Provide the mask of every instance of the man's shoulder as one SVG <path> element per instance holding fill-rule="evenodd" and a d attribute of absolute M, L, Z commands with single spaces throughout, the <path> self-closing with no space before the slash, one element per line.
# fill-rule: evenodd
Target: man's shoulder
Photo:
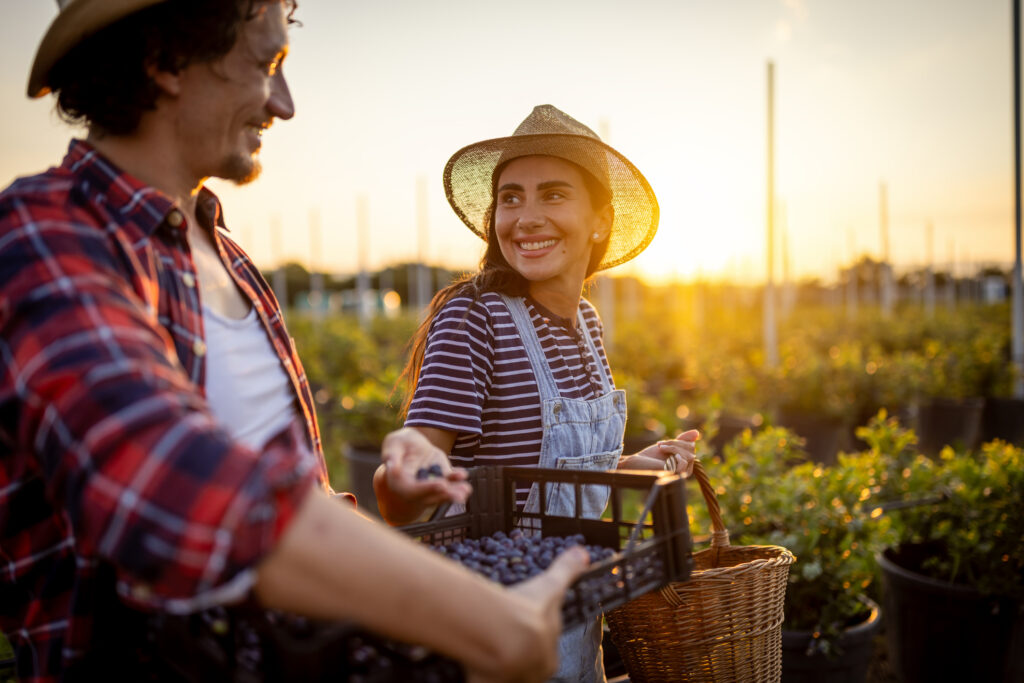
<path fill-rule="evenodd" d="M 40 211 L 49 212 L 51 219 L 61 214 L 70 214 L 76 207 L 71 198 L 75 187 L 75 177 L 63 167 L 54 167 L 38 174 L 19 177 L 0 192 L 0 222 L 22 223 L 35 217 L 33 213 Z"/>

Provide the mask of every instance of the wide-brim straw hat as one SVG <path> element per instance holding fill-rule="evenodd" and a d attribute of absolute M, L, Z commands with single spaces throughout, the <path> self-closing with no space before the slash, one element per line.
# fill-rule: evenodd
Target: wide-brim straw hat
<path fill-rule="evenodd" d="M 56 0 L 60 12 L 49 27 L 37 50 L 30 74 L 27 91 L 28 96 L 32 98 L 43 96 L 50 91 L 48 80 L 51 70 L 57 62 L 84 39 L 120 19 L 149 6 L 157 4 L 166 0 Z"/>
<path fill-rule="evenodd" d="M 537 155 L 555 156 L 574 163 L 586 170 L 609 190 L 614 211 L 614 220 L 607 250 L 598 267 L 604 269 L 626 262 L 644 250 L 656 234 L 659 218 L 659 208 L 655 194 L 643 174 L 623 155 L 605 143 L 589 128 L 551 105 L 538 105 L 516 129 L 512 136 L 481 141 L 462 148 L 449 159 L 444 171 L 444 182 L 446 197 L 458 216 L 472 231 L 485 240 L 492 202 L 493 177 L 496 169 L 515 158 Z"/>

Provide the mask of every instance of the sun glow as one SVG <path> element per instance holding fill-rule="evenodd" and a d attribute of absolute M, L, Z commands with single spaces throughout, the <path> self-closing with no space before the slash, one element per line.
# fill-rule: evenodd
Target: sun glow
<path fill-rule="evenodd" d="M 658 233 L 650 246 L 632 263 L 623 267 L 622 272 L 641 277 L 648 281 L 711 279 L 729 278 L 743 280 L 763 277 L 764 267 L 762 258 L 764 239 L 763 199 L 757 195 L 759 180 L 756 175 L 731 168 L 727 160 L 739 157 L 733 150 L 715 150 L 708 146 L 691 150 L 693 162 L 672 167 L 653 165 L 647 176 L 658 194 L 661 213 Z"/>

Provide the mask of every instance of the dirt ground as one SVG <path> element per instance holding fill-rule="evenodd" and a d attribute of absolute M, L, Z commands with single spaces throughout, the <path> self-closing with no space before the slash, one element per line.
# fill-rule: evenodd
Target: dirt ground
<path fill-rule="evenodd" d="M 871 666 L 865 683 L 901 683 L 893 670 L 888 657 L 888 653 L 884 631 L 883 631 L 876 636 L 874 644 L 874 654 Z"/>

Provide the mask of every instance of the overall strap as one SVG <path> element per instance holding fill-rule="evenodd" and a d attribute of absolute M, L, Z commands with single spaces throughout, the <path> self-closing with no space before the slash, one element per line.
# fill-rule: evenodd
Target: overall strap
<path fill-rule="evenodd" d="M 585 320 L 582 308 L 577 308 L 577 320 L 578 332 L 585 338 L 588 349 L 592 357 L 601 379 L 603 393 L 607 393 L 613 390 L 613 385 L 612 380 L 603 363 L 597 349 L 589 327 Z"/>
<path fill-rule="evenodd" d="M 537 335 L 535 327 L 526 307 L 525 300 L 521 297 L 510 297 L 504 294 L 499 294 L 506 305 L 519 334 L 538 385 L 541 402 L 546 400 L 560 397 L 558 386 Z"/>

